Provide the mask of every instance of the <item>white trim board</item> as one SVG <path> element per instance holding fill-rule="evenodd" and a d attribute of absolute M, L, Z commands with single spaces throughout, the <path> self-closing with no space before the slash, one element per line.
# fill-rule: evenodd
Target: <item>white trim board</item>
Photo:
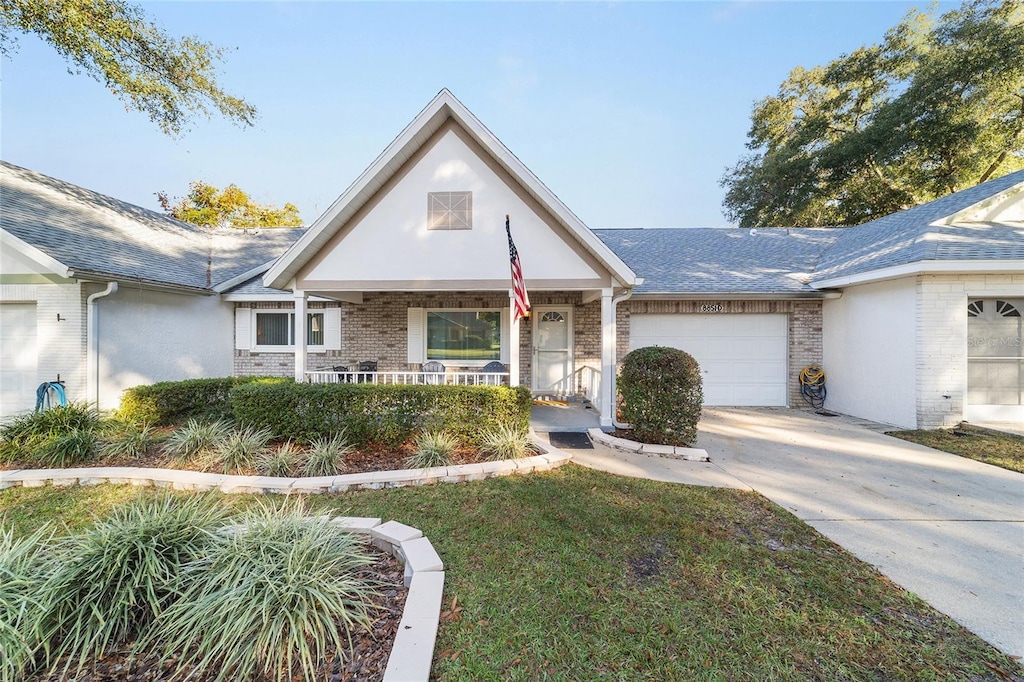
<path fill-rule="evenodd" d="M 478 144 L 564 227 L 614 278 L 628 287 L 636 286 L 637 275 L 577 217 L 448 90 L 443 88 L 384 151 L 271 267 L 264 276 L 264 285 L 273 288 L 285 288 L 299 272 L 328 242 L 432 136 L 447 120 L 452 120 L 471 135 Z"/>
<path fill-rule="evenodd" d="M 851 275 L 813 281 L 809 284 L 816 289 L 824 289 L 837 288 L 916 275 L 939 274 L 991 274 L 1024 273 L 1024 261 L 1018 260 L 934 260 L 932 261 L 923 261 L 877 269 Z"/>

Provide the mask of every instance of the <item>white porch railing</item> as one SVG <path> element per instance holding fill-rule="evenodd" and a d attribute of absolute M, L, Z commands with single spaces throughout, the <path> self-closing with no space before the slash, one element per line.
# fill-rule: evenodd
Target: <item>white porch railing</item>
<path fill-rule="evenodd" d="M 573 372 L 553 384 L 550 389 L 557 395 L 567 396 L 583 396 L 590 400 L 600 410 L 600 396 L 601 374 L 600 370 L 587 365 L 579 367 Z"/>
<path fill-rule="evenodd" d="M 507 385 L 509 380 L 510 373 L 453 371 L 445 372 L 421 372 L 417 371 L 365 372 L 358 371 L 338 372 L 328 370 L 304 372 L 308 383 L 357 383 L 390 384 L 449 385 Z"/>

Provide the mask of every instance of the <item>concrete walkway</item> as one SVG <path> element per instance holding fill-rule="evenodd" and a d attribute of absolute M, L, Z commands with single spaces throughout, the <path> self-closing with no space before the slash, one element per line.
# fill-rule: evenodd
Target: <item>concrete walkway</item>
<path fill-rule="evenodd" d="M 796 410 L 766 408 L 762 409 L 705 409 L 696 446 L 709 451 L 711 463 L 681 461 L 596 447 L 592 450 L 570 450 L 576 463 L 613 473 L 680 483 L 754 489 L 792 513 L 864 561 L 1010 655 L 1024 654 L 1024 475 L 884 436 L 881 427 L 843 417 L 829 418 Z"/>

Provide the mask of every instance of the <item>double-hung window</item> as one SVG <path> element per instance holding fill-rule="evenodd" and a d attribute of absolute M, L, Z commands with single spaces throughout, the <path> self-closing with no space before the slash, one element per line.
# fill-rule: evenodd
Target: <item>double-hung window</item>
<path fill-rule="evenodd" d="M 256 310 L 254 316 L 255 350 L 271 351 L 278 350 L 293 350 L 295 345 L 295 313 L 284 311 L 264 311 Z M 310 348 L 320 348 L 324 346 L 325 321 L 323 312 L 309 312 L 307 316 L 306 331 L 306 345 Z"/>
<path fill-rule="evenodd" d="M 259 352 L 294 352 L 297 331 L 294 310 L 286 308 L 235 308 L 235 349 Z M 307 349 L 314 353 L 341 349 L 341 310 L 335 307 L 307 310 L 305 329 Z"/>

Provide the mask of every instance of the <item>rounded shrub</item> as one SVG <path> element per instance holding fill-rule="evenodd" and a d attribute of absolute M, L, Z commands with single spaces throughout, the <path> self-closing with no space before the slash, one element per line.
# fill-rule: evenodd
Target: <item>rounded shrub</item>
<path fill-rule="evenodd" d="M 636 437 L 642 442 L 684 446 L 692 445 L 696 439 L 698 422 L 703 401 L 702 380 L 699 365 L 693 357 L 684 351 L 668 347 L 653 346 L 632 350 L 623 359 L 618 381 L 621 415 L 624 420 L 632 425 Z"/>

